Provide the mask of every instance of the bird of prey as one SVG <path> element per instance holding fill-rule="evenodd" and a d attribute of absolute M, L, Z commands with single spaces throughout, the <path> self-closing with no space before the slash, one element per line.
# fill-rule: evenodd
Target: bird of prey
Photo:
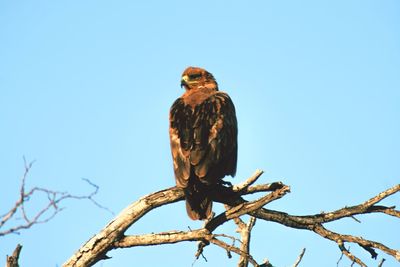
<path fill-rule="evenodd" d="M 204 69 L 196 67 L 189 67 L 182 73 L 181 85 L 185 90 L 182 96 L 175 101 L 170 110 L 170 122 L 169 131 L 175 178 L 177 187 L 184 189 L 188 216 L 194 220 L 203 220 L 210 217 L 212 209 L 212 200 L 209 193 L 222 183 L 222 179 L 227 175 L 234 176 L 236 172 L 237 158 L 237 123 L 234 105 L 227 93 L 218 90 L 218 85 L 212 74 Z"/>

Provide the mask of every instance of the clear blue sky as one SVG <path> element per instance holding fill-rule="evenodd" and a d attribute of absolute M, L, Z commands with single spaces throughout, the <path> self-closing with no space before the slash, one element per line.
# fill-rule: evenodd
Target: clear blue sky
<path fill-rule="evenodd" d="M 357 204 L 400 182 L 400 3 L 396 1 L 148 1 L 15 1 L 2 0 L 0 4 L 0 190 L 0 213 L 4 213 L 17 199 L 20 178 L 23 172 L 23 156 L 36 161 L 28 180 L 28 186 L 37 185 L 78 194 L 87 193 L 92 189 L 80 179 L 88 178 L 101 187 L 97 200 L 117 213 L 130 203 L 142 196 L 174 185 L 168 134 L 168 115 L 170 104 L 183 93 L 179 85 L 181 72 L 189 65 L 204 67 L 215 75 L 221 90 L 228 92 L 236 105 L 239 127 L 239 156 L 237 177 L 233 181 L 238 182 L 252 174 L 257 167 L 267 172 L 260 181 L 267 182 L 280 180 L 291 186 L 293 192 L 269 207 L 299 215 L 318 213 Z M 69 201 L 63 204 L 67 208 L 50 222 L 0 240 L 0 258 L 11 252 L 17 243 L 22 243 L 21 266 L 59 266 L 75 252 L 81 245 L 110 221 L 113 216 L 85 201 Z M 273 223 L 258 221 L 254 229 L 252 252 L 258 262 L 267 257 L 275 266 L 290 266 L 304 246 L 307 250 L 302 266 L 335 266 L 340 254 L 336 244 L 323 239 L 308 231 L 293 230 Z M 118 250 L 109 254 L 113 259 L 102 262 L 97 266 L 191 266 L 197 243 L 182 243 L 176 245 Z M 361 224 L 350 219 L 328 225 L 330 229 L 380 241 L 394 248 L 400 248 L 399 221 L 382 215 L 360 216 Z M 182 202 L 152 212 L 130 229 L 128 233 L 144 233 L 201 227 L 202 223 L 189 221 Z M 204 251 L 209 263 L 199 260 L 194 266 L 235 266 L 238 258 L 228 259 L 220 248 L 210 246 Z M 352 244 L 351 249 L 369 265 L 376 266 L 378 262 L 370 260 L 368 254 Z M 394 196 L 383 203 L 400 206 L 400 196 Z M 394 266 L 399 264 L 382 253 L 387 260 L 383 266 Z M 227 225 L 220 229 L 233 234 L 235 226 Z M 345 258 L 340 266 L 349 266 Z M 223 209 L 215 204 L 217 212 Z"/>

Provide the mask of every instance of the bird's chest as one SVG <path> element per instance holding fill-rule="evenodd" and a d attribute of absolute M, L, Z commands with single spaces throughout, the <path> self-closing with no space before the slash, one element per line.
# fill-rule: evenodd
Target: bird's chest
<path fill-rule="evenodd" d="M 196 106 L 199 106 L 215 93 L 215 91 L 211 89 L 205 88 L 201 90 L 190 90 L 185 93 L 182 98 L 185 105 L 191 107 L 192 111 L 195 110 Z"/>

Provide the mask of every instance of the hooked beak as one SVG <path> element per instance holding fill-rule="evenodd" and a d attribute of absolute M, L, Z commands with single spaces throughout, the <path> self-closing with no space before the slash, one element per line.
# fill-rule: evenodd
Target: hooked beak
<path fill-rule="evenodd" d="M 181 87 L 184 87 L 185 85 L 185 89 L 188 85 L 188 81 L 189 79 L 188 75 L 184 75 L 183 77 L 182 75 L 181 83 Z"/>

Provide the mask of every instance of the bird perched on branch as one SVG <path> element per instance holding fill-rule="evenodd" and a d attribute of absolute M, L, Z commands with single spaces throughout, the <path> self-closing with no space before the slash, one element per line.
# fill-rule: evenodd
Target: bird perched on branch
<path fill-rule="evenodd" d="M 177 187 L 184 189 L 186 201 L 186 207 L 189 217 L 194 220 L 202 220 L 210 217 L 212 209 L 212 200 L 209 193 L 219 185 L 223 183 L 222 179 L 227 175 L 234 176 L 236 172 L 237 158 L 237 123 L 234 105 L 229 96 L 225 93 L 218 90 L 218 85 L 212 74 L 204 69 L 196 67 L 189 67 L 182 73 L 181 85 L 185 90 L 184 94 L 174 102 L 170 110 L 170 126 L 169 131 L 175 178 Z"/>

